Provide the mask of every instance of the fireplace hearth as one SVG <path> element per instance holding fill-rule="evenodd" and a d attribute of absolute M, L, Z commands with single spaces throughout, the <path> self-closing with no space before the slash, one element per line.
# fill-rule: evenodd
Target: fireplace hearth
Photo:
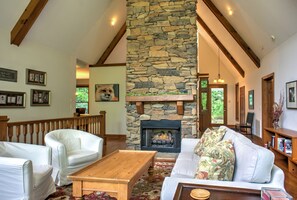
<path fill-rule="evenodd" d="M 180 152 L 181 134 L 181 121 L 179 120 L 143 120 L 142 119 L 140 129 L 141 127 L 141 149 L 144 150 L 155 150 L 159 152 Z"/>

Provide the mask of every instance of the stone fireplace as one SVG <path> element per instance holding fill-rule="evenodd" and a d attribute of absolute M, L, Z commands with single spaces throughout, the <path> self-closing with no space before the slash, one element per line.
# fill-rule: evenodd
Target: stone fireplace
<path fill-rule="evenodd" d="M 141 146 L 140 146 L 142 150 L 155 150 L 159 152 L 180 152 L 181 142 L 181 121 L 179 120 L 143 120 L 142 119 L 140 128 L 141 140 Z"/>
<path fill-rule="evenodd" d="M 196 134 L 197 108 L 196 98 L 197 78 L 197 36 L 196 13 L 196 0 L 177 0 L 173 1 L 165 0 L 127 0 L 127 56 L 126 65 L 127 89 L 126 93 L 127 99 L 126 107 L 127 111 L 127 144 L 128 148 L 141 149 L 142 136 L 141 135 L 141 120 L 179 120 L 181 124 L 180 133 L 181 137 L 191 137 Z M 189 94 L 193 99 L 183 98 Z M 136 96 L 139 100 L 130 100 Z M 155 143 L 160 142 L 158 138 Z M 174 99 L 171 95 L 174 94 Z"/>

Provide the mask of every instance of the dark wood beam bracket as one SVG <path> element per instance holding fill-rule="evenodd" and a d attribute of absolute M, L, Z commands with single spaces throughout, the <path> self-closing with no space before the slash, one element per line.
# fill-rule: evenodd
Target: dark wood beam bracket
<path fill-rule="evenodd" d="M 230 34 L 243 50 L 249 57 L 258 68 L 260 68 L 260 60 L 258 57 L 243 39 L 234 28 L 222 14 L 216 7 L 212 2 L 211 0 L 203 0 L 203 1 L 212 12 L 226 29 Z"/>
<path fill-rule="evenodd" d="M 19 46 L 25 37 L 36 20 L 41 12 L 48 1 L 49 0 L 31 0 L 27 7 L 19 19 L 14 27 L 11 32 L 11 44 L 13 44 Z"/>
<path fill-rule="evenodd" d="M 197 20 L 199 23 L 205 30 L 208 34 L 210 36 L 220 49 L 225 55 L 228 59 L 233 65 L 243 78 L 245 76 L 245 72 L 244 71 L 241 67 L 228 51 L 224 46 L 214 34 L 206 24 L 201 17 L 197 14 Z"/>
<path fill-rule="evenodd" d="M 95 65 L 90 65 L 90 67 L 99 66 L 105 65 L 104 64 L 104 63 L 108 57 L 114 49 L 125 33 L 126 31 L 126 23 L 124 23 L 121 28 L 117 34 L 111 42 L 98 61 Z"/>

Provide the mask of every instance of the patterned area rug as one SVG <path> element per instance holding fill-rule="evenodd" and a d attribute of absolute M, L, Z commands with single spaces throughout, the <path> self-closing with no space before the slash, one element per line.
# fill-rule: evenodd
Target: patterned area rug
<path fill-rule="evenodd" d="M 132 194 L 130 200 L 160 200 L 160 193 L 162 186 L 163 181 L 165 177 L 170 176 L 171 171 L 175 163 L 171 161 L 156 161 L 154 167 L 154 174 L 152 180 L 149 179 L 147 174 L 143 175 L 138 181 L 133 188 Z M 60 187 L 56 187 L 57 191 L 48 197 L 47 200 L 76 200 L 72 195 L 72 183 L 71 185 Z M 116 200 L 116 198 L 111 197 L 103 192 L 95 192 L 85 196 L 81 199 L 84 200 Z"/>

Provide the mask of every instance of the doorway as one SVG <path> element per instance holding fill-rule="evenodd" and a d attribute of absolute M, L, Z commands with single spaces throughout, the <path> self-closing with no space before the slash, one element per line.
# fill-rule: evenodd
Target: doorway
<path fill-rule="evenodd" d="M 213 127 L 214 127 L 227 124 L 227 85 L 225 84 L 211 84 L 209 85 L 210 101 L 210 126 Z"/>
<path fill-rule="evenodd" d="M 239 93 L 240 97 L 239 102 L 240 100 L 239 104 L 240 102 L 240 124 L 245 124 L 245 86 L 241 86 L 243 87 L 240 87 L 240 91 Z"/>

